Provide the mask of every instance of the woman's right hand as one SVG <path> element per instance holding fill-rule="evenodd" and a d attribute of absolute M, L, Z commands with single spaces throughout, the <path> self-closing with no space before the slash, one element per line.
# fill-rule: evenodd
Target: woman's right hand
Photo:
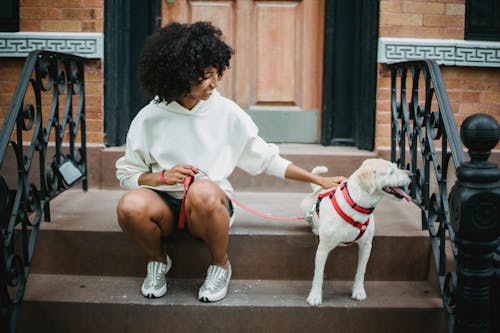
<path fill-rule="evenodd" d="M 157 178 L 159 181 L 159 185 L 165 184 L 166 185 L 173 185 L 178 183 L 182 183 L 187 176 L 195 176 L 199 171 L 194 166 L 182 164 L 178 164 L 170 169 L 166 169 L 159 172 Z"/>

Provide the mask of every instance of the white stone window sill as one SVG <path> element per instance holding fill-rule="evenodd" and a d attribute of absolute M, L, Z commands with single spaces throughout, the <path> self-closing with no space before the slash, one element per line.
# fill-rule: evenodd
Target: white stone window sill
<path fill-rule="evenodd" d="M 43 49 L 65 53 L 69 53 L 88 58 L 102 59 L 104 52 L 104 33 L 70 32 L 0 32 L 0 57 L 26 57 L 29 52 L 39 49 Z"/>
<path fill-rule="evenodd" d="M 402 61 L 428 59 L 434 60 L 439 64 L 454 66 L 496 67 L 500 67 L 500 42 L 470 41 L 446 39 L 428 39 L 406 38 L 396 38 L 380 37 L 378 45 L 378 62 L 388 64 Z"/>

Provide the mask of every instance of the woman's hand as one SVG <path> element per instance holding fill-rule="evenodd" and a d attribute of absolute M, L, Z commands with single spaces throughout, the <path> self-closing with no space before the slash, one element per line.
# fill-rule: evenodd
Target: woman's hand
<path fill-rule="evenodd" d="M 173 185 L 178 183 L 182 183 L 187 176 L 194 176 L 199 172 L 196 168 L 190 165 L 177 164 L 170 169 L 163 170 L 159 172 L 157 178 L 159 181 L 159 185 L 163 184 L 168 185 Z"/>
<path fill-rule="evenodd" d="M 338 187 L 341 183 L 347 180 L 345 177 L 341 176 L 329 177 L 325 177 L 319 176 L 317 181 L 316 184 L 326 189 Z"/>
<path fill-rule="evenodd" d="M 287 167 L 285 174 L 285 178 L 297 180 L 316 184 L 326 189 L 338 187 L 342 182 L 346 180 L 346 178 L 342 176 L 328 177 L 321 176 L 317 174 L 314 174 L 301 168 L 297 166 L 292 163 Z"/>

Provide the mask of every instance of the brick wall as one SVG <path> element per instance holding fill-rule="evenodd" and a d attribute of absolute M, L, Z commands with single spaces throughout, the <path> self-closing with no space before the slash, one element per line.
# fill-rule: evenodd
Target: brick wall
<path fill-rule="evenodd" d="M 421 38 L 453 39 L 464 40 L 465 10 L 465 0 L 415 0 L 411 1 L 397 0 L 380 0 L 380 37 L 398 37 Z M 467 116 L 480 112 L 494 116 L 500 123 L 500 68 L 477 67 L 441 66 L 443 77 L 453 111 L 458 127 Z M 384 65 L 379 65 L 378 76 L 376 139 L 376 147 L 380 148 L 390 146 L 390 73 Z M 497 145 L 496 149 L 500 149 L 500 145 Z"/>
<path fill-rule="evenodd" d="M 104 0 L 20 0 L 20 31 L 31 31 L 50 32 L 54 31 L 63 32 L 103 32 Z"/>
<path fill-rule="evenodd" d="M 103 32 L 104 0 L 20 0 L 20 31 L 25 32 Z M 103 69 L 101 60 L 91 60 L 86 65 L 85 75 L 86 85 L 86 110 L 87 140 L 91 143 L 103 143 Z M 13 58 L 0 58 L 0 119 L 4 119 L 25 59 Z"/>

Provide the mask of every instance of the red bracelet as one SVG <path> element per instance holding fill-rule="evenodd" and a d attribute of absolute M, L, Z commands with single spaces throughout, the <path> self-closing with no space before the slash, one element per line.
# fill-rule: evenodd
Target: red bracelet
<path fill-rule="evenodd" d="M 173 185 L 170 183 L 165 179 L 164 174 L 166 171 L 167 170 L 162 170 L 159 175 L 160 182 L 166 185 Z"/>

